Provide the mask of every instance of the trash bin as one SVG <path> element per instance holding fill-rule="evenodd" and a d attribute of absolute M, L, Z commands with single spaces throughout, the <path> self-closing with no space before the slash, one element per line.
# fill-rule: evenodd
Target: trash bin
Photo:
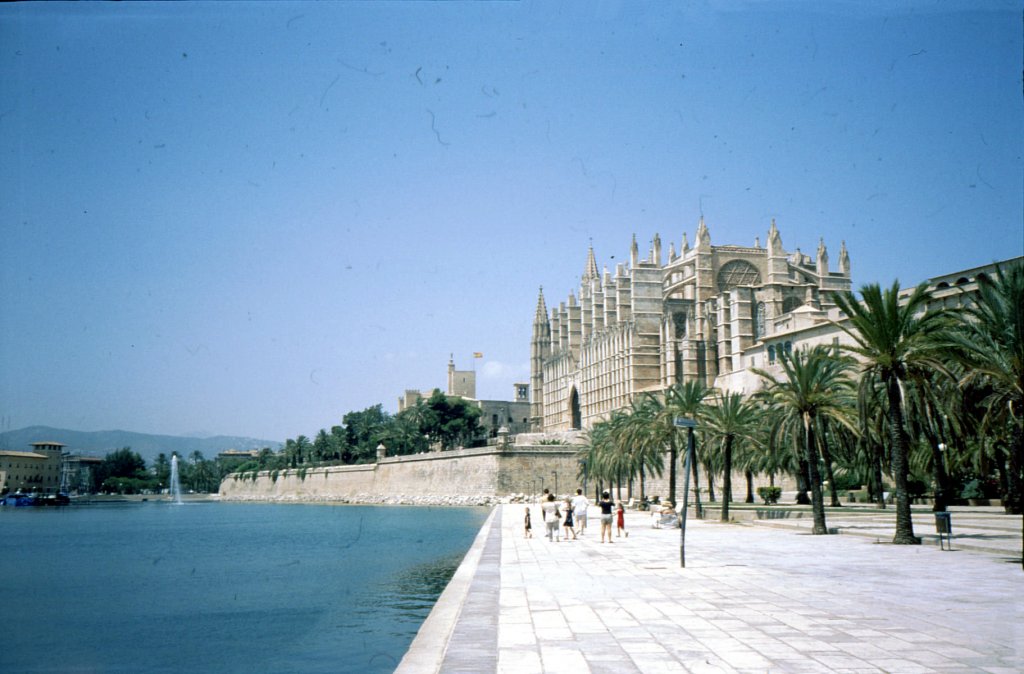
<path fill-rule="evenodd" d="M 949 547 L 948 549 L 951 550 L 951 513 L 947 511 L 942 512 L 934 512 L 935 518 L 936 533 L 938 534 L 940 545 L 940 549 L 946 549 L 944 543 L 948 543 Z"/>

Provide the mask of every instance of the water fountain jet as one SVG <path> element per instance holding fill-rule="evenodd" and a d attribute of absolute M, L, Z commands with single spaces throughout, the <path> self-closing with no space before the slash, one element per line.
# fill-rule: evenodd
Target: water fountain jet
<path fill-rule="evenodd" d="M 182 504 L 178 465 L 178 457 L 176 454 L 172 454 L 171 461 L 171 466 L 169 492 L 171 498 L 174 503 Z"/>

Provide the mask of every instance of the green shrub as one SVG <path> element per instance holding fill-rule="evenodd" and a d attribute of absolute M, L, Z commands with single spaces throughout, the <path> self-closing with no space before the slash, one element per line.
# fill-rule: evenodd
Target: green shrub
<path fill-rule="evenodd" d="M 851 491 L 860 489 L 861 485 L 861 477 L 850 472 L 837 473 L 835 476 L 834 484 L 837 490 L 841 492 L 846 491 Z"/>
<path fill-rule="evenodd" d="M 980 499 L 985 498 L 985 494 L 983 490 L 983 486 L 981 480 L 977 479 L 972 479 L 965 484 L 960 495 L 962 499 Z"/>
<path fill-rule="evenodd" d="M 769 505 L 776 504 L 781 496 L 782 492 L 781 487 L 773 486 L 763 486 L 757 488 L 757 493 L 764 501 L 765 505 Z"/>

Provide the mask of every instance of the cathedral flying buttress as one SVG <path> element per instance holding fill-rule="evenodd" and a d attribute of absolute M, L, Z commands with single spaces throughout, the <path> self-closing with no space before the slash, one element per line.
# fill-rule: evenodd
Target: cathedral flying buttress
<path fill-rule="evenodd" d="M 837 269 L 831 270 L 825 242 L 820 239 L 815 257 L 785 250 L 773 219 L 764 247 L 758 238 L 752 246 L 712 245 L 709 229 L 701 217 L 692 248 L 684 232 L 678 251 L 671 243 L 664 263 L 660 236 L 655 235 L 645 258 L 641 258 L 634 234 L 628 262 L 600 272 L 592 246 L 589 250 L 578 290 L 549 311 L 542 288 L 538 297 L 531 342 L 531 425 L 534 431 L 563 431 L 589 428 L 618 409 L 626 407 L 637 393 L 661 391 L 675 383 L 696 379 L 712 387 L 753 363 L 747 353 L 768 354 L 773 338 L 798 327 L 827 322 L 835 309 L 829 293 L 850 289 L 850 260 L 844 242 L 841 246 Z"/>

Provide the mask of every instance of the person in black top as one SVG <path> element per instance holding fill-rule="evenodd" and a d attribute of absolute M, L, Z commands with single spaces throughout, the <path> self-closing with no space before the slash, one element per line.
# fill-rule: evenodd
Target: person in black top
<path fill-rule="evenodd" d="M 601 510 L 601 542 L 604 543 L 607 532 L 608 543 L 613 543 L 612 538 L 612 526 L 614 502 L 611 500 L 609 491 L 602 492 L 601 498 L 598 504 Z"/>

